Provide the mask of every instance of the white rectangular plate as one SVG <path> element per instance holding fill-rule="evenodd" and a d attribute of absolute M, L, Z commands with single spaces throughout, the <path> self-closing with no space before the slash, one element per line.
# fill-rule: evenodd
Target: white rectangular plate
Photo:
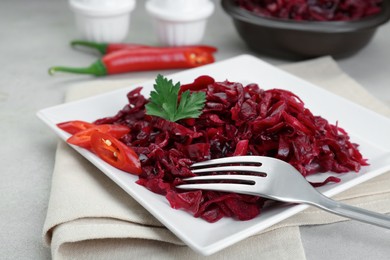
<path fill-rule="evenodd" d="M 257 83 L 263 89 L 280 88 L 292 91 L 304 101 L 306 106 L 316 115 L 320 115 L 333 124 L 336 122 L 350 134 L 352 142 L 360 144 L 360 150 L 365 157 L 369 159 L 370 166 L 364 168 L 358 173 L 352 172 L 340 175 L 342 181 L 337 184 L 330 184 L 320 188 L 321 192 L 328 196 L 332 196 L 382 173 L 390 169 L 390 120 L 352 102 L 331 93 L 249 55 L 243 55 L 228 60 L 170 75 L 174 82 L 189 83 L 201 75 L 210 75 L 218 81 L 228 80 L 244 83 Z M 237 221 L 226 218 L 211 224 L 201 219 L 195 218 L 184 211 L 172 209 L 164 197 L 153 193 L 141 186 L 136 184 L 137 176 L 124 173 L 110 166 L 92 154 L 85 150 L 74 147 L 78 152 L 89 160 L 142 205 L 162 223 L 194 250 L 204 255 L 209 255 L 261 231 L 305 209 L 306 205 L 301 205 L 277 207 L 265 210 L 261 215 L 250 221 Z M 129 87 L 77 101 L 56 106 L 39 111 L 38 116 L 60 137 L 65 140 L 69 135 L 65 133 L 56 127 L 57 123 L 70 120 L 78 120 L 93 121 L 99 118 L 113 115 L 127 103 L 126 95 L 134 86 Z M 143 94 L 148 96 L 153 87 L 153 81 L 148 81 L 143 84 Z M 313 178 L 324 178 L 323 174 Z"/>

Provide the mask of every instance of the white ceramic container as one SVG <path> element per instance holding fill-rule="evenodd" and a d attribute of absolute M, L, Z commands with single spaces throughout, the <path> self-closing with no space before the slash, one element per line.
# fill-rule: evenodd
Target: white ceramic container
<path fill-rule="evenodd" d="M 146 9 L 153 18 L 155 27 L 159 41 L 164 45 L 174 46 L 198 44 L 202 41 L 207 23 L 207 18 L 214 12 L 214 4 L 209 0 L 148 0 L 146 3 Z"/>
<path fill-rule="evenodd" d="M 124 41 L 128 34 L 130 23 L 131 12 L 135 7 L 136 3 L 135 0 L 69 0 L 70 6 L 75 15 L 76 23 L 79 32 L 84 39 L 97 42 L 120 42 Z"/>

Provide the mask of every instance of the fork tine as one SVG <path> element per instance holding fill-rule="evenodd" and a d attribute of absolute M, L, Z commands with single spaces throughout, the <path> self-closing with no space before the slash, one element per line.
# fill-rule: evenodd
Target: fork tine
<path fill-rule="evenodd" d="M 267 185 L 267 178 L 257 176 L 243 175 L 207 175 L 205 176 L 200 176 L 192 177 L 184 179 L 184 181 L 222 181 L 220 180 L 229 181 L 241 181 L 244 183 L 193 183 L 183 184 L 176 186 L 178 188 L 191 190 L 189 189 L 211 190 L 227 192 L 239 193 L 244 194 L 254 195 L 259 196 L 259 186 L 263 186 Z"/>
<path fill-rule="evenodd" d="M 254 191 L 251 185 L 243 184 L 221 183 L 204 183 L 200 184 L 182 184 L 175 187 L 182 189 L 195 190 L 209 190 L 226 192 L 235 193 L 247 194 L 251 195 L 255 195 L 259 196 L 259 193 Z"/>
<path fill-rule="evenodd" d="M 217 180 L 232 180 L 248 182 L 252 182 L 254 183 L 260 179 L 260 177 L 262 181 L 265 178 L 261 177 L 248 175 L 207 175 L 203 176 L 198 176 L 186 178 L 185 177 L 184 181 L 201 181 L 206 180 L 210 181 Z"/>
<path fill-rule="evenodd" d="M 260 170 L 259 167 L 255 166 L 222 166 L 218 167 L 202 168 L 192 170 L 193 173 L 197 174 L 201 173 L 216 172 L 231 172 L 229 171 L 236 172 L 251 172 L 264 173 L 262 174 L 266 175 L 266 173 Z"/>
<path fill-rule="evenodd" d="M 198 171 L 200 168 L 209 166 L 211 167 L 216 165 L 231 164 L 240 164 L 236 166 L 246 167 L 250 166 L 244 164 L 252 164 L 252 167 L 257 167 L 255 172 L 262 173 L 266 174 L 268 172 L 272 172 L 275 168 L 277 164 L 279 166 L 283 165 L 291 171 L 295 172 L 296 170 L 293 166 L 281 160 L 274 158 L 266 156 L 234 156 L 230 157 L 227 157 L 216 159 L 195 163 L 191 165 L 192 171 Z M 212 171 L 205 171 L 203 172 L 214 172 Z M 251 170 L 248 169 L 248 171 L 253 171 Z M 237 172 L 241 170 L 236 170 Z M 216 168 L 213 169 L 216 171 Z M 234 171 L 232 168 L 231 171 Z M 197 173 L 201 173 L 200 171 Z"/>
<path fill-rule="evenodd" d="M 221 164 L 238 163 L 242 164 L 247 163 L 257 164 L 261 164 L 261 159 L 265 157 L 261 156 L 234 156 L 232 157 L 227 157 L 205 161 L 193 164 L 191 167 L 198 167 L 211 166 L 217 164 Z"/>

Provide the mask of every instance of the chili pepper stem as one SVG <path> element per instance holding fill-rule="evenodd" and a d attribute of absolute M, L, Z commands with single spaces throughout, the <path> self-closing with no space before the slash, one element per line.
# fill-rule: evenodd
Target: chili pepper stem
<path fill-rule="evenodd" d="M 89 66 L 90 67 L 85 67 L 77 68 L 71 67 L 55 66 L 50 68 L 48 72 L 51 76 L 57 72 L 65 72 L 81 74 L 88 74 L 98 76 L 102 76 L 107 74 L 107 72 L 106 68 L 101 60 L 99 60 L 94 63 Z"/>
<path fill-rule="evenodd" d="M 93 48 L 97 50 L 102 54 L 105 54 L 107 51 L 108 44 L 106 43 L 99 43 L 87 41 L 77 40 L 73 40 L 75 41 L 71 41 L 71 43 L 70 43 L 72 47 L 82 46 L 87 47 Z"/>

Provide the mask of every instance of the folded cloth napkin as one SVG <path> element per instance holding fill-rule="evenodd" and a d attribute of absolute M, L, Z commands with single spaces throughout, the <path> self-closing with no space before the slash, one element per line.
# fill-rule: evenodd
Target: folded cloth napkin
<path fill-rule="evenodd" d="M 186 246 L 126 193 L 70 147 L 61 141 L 57 149 L 55 165 L 52 180 L 52 186 L 47 215 L 43 230 L 44 243 L 51 247 L 53 259 L 143 259 L 202 259 L 203 257 Z M 299 225 L 334 223 L 346 219 L 314 208 L 308 209 L 253 236 L 213 255 L 213 259 L 306 259 L 300 237 Z M 385 115 L 390 116 L 389 108 L 374 98 L 363 88 L 340 70 L 336 63 L 329 56 L 317 59 L 286 65 L 281 68 L 353 101 Z M 390 172 L 389 172 L 357 186 L 336 196 L 335 198 L 356 206 L 383 213 L 390 213 Z M 135 81 L 116 81 L 100 80 L 76 85 L 70 88 L 67 94 L 67 101 L 78 99 L 135 83 Z"/>

